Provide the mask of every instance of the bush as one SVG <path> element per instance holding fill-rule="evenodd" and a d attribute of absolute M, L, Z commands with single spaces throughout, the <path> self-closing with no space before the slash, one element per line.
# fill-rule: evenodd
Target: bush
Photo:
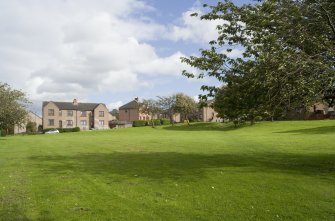
<path fill-rule="evenodd" d="M 26 126 L 26 132 L 29 133 L 36 133 L 37 131 L 37 124 L 34 122 L 29 121 Z"/>
<path fill-rule="evenodd" d="M 80 132 L 80 128 L 79 127 L 75 127 L 75 129 L 74 127 L 72 132 Z"/>
<path fill-rule="evenodd" d="M 151 120 L 153 121 L 155 126 L 161 125 L 161 120 L 159 119 L 153 119 L 155 120 Z M 151 122 L 151 124 L 152 124 L 152 123 Z"/>
<path fill-rule="evenodd" d="M 148 121 L 142 120 L 137 120 L 133 121 L 133 127 L 139 127 L 146 126 L 147 122 Z"/>
<path fill-rule="evenodd" d="M 171 119 L 162 118 L 164 119 L 160 119 L 161 125 L 169 125 L 171 123 L 170 120 Z"/>
<path fill-rule="evenodd" d="M 263 119 L 263 117 L 261 116 L 256 116 L 254 120 L 257 121 L 262 121 Z"/>
<path fill-rule="evenodd" d="M 0 128 L 0 137 L 5 137 L 6 135 L 6 131 L 5 130 L 1 130 Z"/>

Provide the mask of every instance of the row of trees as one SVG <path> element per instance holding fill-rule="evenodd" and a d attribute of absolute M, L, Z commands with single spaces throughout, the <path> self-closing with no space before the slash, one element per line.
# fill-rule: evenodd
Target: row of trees
<path fill-rule="evenodd" d="M 179 113 L 183 119 L 188 121 L 190 117 L 196 116 L 198 111 L 198 106 L 194 99 L 182 93 L 179 93 L 168 96 L 157 97 L 157 100 L 151 99 L 143 100 L 140 105 L 141 111 L 151 116 L 152 119 L 159 114 L 163 114 L 169 117 L 171 122 L 174 123 L 173 117 L 175 113 Z M 153 121 L 152 122 L 152 126 L 154 126 Z"/>
<path fill-rule="evenodd" d="M 27 117 L 27 111 L 26 111 L 29 101 L 26 96 L 25 93 L 19 90 L 12 89 L 8 84 L 0 82 L 0 131 L 4 131 L 7 135 L 11 129 L 12 131 L 15 125 L 21 125 L 26 123 Z"/>
<path fill-rule="evenodd" d="M 233 119 L 238 119 L 245 116 L 252 121 L 256 116 L 280 117 L 293 110 L 305 110 L 313 104 L 324 99 L 331 105 L 334 105 L 335 71 L 335 2 L 331 0 L 259 0 L 256 4 L 237 6 L 231 1 L 226 0 L 214 6 L 203 5 L 211 10 L 200 18 L 204 20 L 216 20 L 223 21 L 217 27 L 219 37 L 209 43 L 209 49 L 201 49 L 201 55 L 181 58 L 183 62 L 200 70 L 200 74 L 183 71 L 183 75 L 192 78 L 199 78 L 208 77 L 215 78 L 222 83 L 222 87 L 215 87 L 203 85 L 201 89 L 207 93 L 199 96 L 205 101 L 208 97 L 215 97 L 214 107 L 221 117 Z M 243 54 L 239 57 L 231 56 L 231 52 L 236 49 L 243 50 Z M 192 16 L 198 16 L 195 12 Z"/>

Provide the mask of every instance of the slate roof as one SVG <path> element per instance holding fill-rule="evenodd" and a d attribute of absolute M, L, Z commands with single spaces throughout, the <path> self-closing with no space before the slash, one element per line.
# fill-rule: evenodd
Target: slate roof
<path fill-rule="evenodd" d="M 73 104 L 73 102 L 58 102 L 50 101 L 52 102 L 61 110 L 71 110 L 88 111 L 92 111 L 101 103 L 79 103 L 76 105 Z M 44 103 L 43 101 L 43 107 L 49 103 L 50 102 L 45 101 Z"/>
<path fill-rule="evenodd" d="M 132 101 L 120 107 L 119 106 L 119 110 L 124 109 L 139 109 L 139 103 L 135 100 Z"/>

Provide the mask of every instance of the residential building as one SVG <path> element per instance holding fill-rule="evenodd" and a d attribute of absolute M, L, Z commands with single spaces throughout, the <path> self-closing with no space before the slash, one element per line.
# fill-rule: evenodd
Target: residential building
<path fill-rule="evenodd" d="M 214 109 L 212 106 L 212 105 L 214 101 L 212 100 L 211 100 L 207 102 L 207 106 L 200 108 L 199 113 L 199 118 L 204 122 L 221 122 L 224 120 L 216 115 L 218 115 L 218 114 Z"/>
<path fill-rule="evenodd" d="M 25 124 L 19 125 L 15 125 L 14 130 L 14 134 L 25 133 L 26 133 L 26 125 L 29 121 L 30 122 L 36 123 L 36 131 L 38 131 L 38 129 L 41 125 L 42 127 L 42 118 L 33 112 L 29 111 L 27 117 L 27 123 Z"/>
<path fill-rule="evenodd" d="M 141 112 L 140 107 L 139 100 L 137 96 L 134 100 L 124 105 L 119 108 L 119 120 L 122 121 L 132 122 L 136 120 L 151 120 L 151 116 L 148 114 Z"/>
<path fill-rule="evenodd" d="M 47 101 L 43 102 L 42 108 L 43 120 L 43 129 L 54 128 L 71 128 L 78 127 L 82 130 L 99 129 L 109 129 L 108 123 L 110 119 L 110 115 L 108 110 L 105 104 L 101 103 L 81 103 L 74 99 L 73 102 L 63 102 Z"/>

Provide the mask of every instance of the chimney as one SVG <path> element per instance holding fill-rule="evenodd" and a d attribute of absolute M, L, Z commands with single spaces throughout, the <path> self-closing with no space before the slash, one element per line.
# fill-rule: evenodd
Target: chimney
<path fill-rule="evenodd" d="M 73 101 L 73 105 L 77 106 L 78 104 L 77 99 L 74 99 Z"/>
<path fill-rule="evenodd" d="M 133 99 L 137 102 L 140 100 L 138 99 L 140 98 L 136 97 Z"/>

